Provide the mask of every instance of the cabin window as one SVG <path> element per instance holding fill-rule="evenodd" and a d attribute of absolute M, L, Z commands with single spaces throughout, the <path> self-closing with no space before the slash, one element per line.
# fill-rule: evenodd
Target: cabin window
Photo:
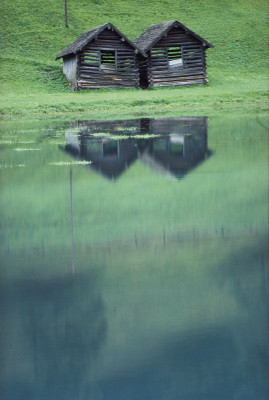
<path fill-rule="evenodd" d="M 117 156 L 118 154 L 118 142 L 114 140 L 110 141 L 108 141 L 103 143 L 103 156 L 106 157 L 113 156 Z"/>
<path fill-rule="evenodd" d="M 98 141 L 88 141 L 90 142 L 86 142 L 86 152 L 88 156 L 95 155 L 101 154 L 100 153 L 100 142 Z"/>
<path fill-rule="evenodd" d="M 81 57 L 82 57 L 82 61 L 88 64 L 93 64 L 91 65 L 98 66 L 99 64 L 99 55 L 98 51 L 85 50 Z"/>
<path fill-rule="evenodd" d="M 168 65 L 169 69 L 173 70 L 174 69 L 183 68 L 183 60 L 182 56 L 181 47 L 180 46 L 178 47 L 168 47 L 167 49 Z"/>
<path fill-rule="evenodd" d="M 170 154 L 174 156 L 183 156 L 184 152 L 184 136 L 180 135 L 170 136 Z"/>
<path fill-rule="evenodd" d="M 128 70 L 133 69 L 135 65 L 134 64 L 134 59 L 130 58 L 128 58 L 126 57 L 125 59 L 121 61 L 119 60 L 117 64 L 117 68 L 119 69 Z"/>
<path fill-rule="evenodd" d="M 170 148 L 170 153 L 175 156 L 182 156 L 183 154 L 183 144 L 181 143 L 171 143 Z"/>
<path fill-rule="evenodd" d="M 104 72 L 108 71 L 115 71 L 116 69 L 116 51 L 106 50 L 101 50 L 100 55 L 100 69 L 104 71 Z"/>
<path fill-rule="evenodd" d="M 167 141 L 163 139 L 157 139 L 155 140 L 154 138 L 153 145 L 153 151 L 158 153 L 161 152 L 166 152 L 167 146 Z"/>

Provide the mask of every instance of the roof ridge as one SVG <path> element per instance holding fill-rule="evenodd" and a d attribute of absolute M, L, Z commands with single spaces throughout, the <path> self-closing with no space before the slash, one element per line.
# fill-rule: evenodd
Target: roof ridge
<path fill-rule="evenodd" d="M 64 49 L 63 48 L 62 52 L 57 55 L 56 60 L 70 54 L 75 54 L 79 51 L 87 44 L 92 40 L 93 40 L 95 36 L 102 32 L 106 27 L 110 27 L 113 29 L 121 36 L 135 49 L 140 52 L 143 56 L 147 55 L 133 42 L 129 39 L 116 27 L 112 24 L 112 23 L 108 22 L 104 24 L 91 29 L 86 31 L 83 33 L 73 42 Z"/>
<path fill-rule="evenodd" d="M 177 20 L 169 20 L 171 21 L 166 21 L 159 23 L 154 24 L 149 27 L 138 37 L 134 41 L 135 45 L 143 51 L 146 52 L 158 42 L 163 35 L 169 31 L 172 27 L 177 25 L 194 36 L 206 46 L 209 47 L 214 47 L 211 44 Z"/>
<path fill-rule="evenodd" d="M 85 46 L 96 34 L 102 27 L 102 29 L 107 25 L 109 25 L 109 23 L 105 23 L 105 24 L 97 26 L 97 27 L 90 29 L 84 32 L 74 41 L 65 48 L 62 51 L 62 52 L 57 55 L 56 60 L 66 55 L 71 54 L 75 54 Z"/>

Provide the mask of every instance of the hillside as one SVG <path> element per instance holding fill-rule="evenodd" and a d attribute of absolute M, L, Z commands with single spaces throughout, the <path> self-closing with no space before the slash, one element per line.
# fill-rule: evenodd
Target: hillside
<path fill-rule="evenodd" d="M 251 90 L 255 108 L 265 108 L 266 98 L 268 54 L 268 5 L 266 0 L 225 0 L 221 2 L 213 0 L 191 0 L 187 1 L 155 0 L 148 2 L 141 0 L 116 0 L 112 3 L 104 0 L 68 0 L 68 13 L 69 27 L 65 28 L 64 0 L 51 0 L 43 1 L 29 0 L 1 1 L 1 30 L 2 34 L 1 49 L 1 91 L 4 95 L 0 104 L 3 116 L 39 115 L 49 113 L 84 112 L 86 103 L 91 106 L 91 99 L 88 92 L 85 100 L 85 93 L 68 93 L 66 83 L 62 73 L 62 61 L 55 61 L 55 56 L 66 46 L 86 30 L 109 21 L 115 25 L 131 39 L 135 39 L 142 31 L 152 24 L 166 20 L 177 19 L 216 46 L 208 51 L 208 68 L 210 84 L 206 87 L 199 88 L 159 89 L 161 104 L 176 103 L 176 92 L 186 97 L 185 107 L 189 108 L 194 97 L 199 104 L 201 95 L 206 97 L 202 103 L 208 108 L 217 108 L 223 104 L 215 105 L 220 93 L 224 92 L 223 101 L 232 94 L 237 96 L 237 100 L 231 103 L 241 103 L 246 96 L 248 100 L 243 108 L 249 108 L 250 94 L 243 93 L 240 98 L 240 91 Z M 146 95 L 141 90 L 131 91 L 134 104 L 130 104 L 130 91 L 120 91 L 116 96 L 123 101 L 114 105 L 114 109 L 127 107 L 126 111 L 131 112 L 130 107 L 136 106 L 135 112 L 145 111 L 145 102 L 151 101 L 156 106 L 156 95 L 154 90 Z M 109 104 L 113 103 L 115 96 L 106 90 L 93 95 L 97 101 L 108 100 L 107 112 L 111 112 Z M 175 106 L 170 106 L 170 112 L 175 111 Z M 98 109 L 93 108 L 93 112 L 98 113 Z M 155 111 L 151 107 L 147 112 Z"/>

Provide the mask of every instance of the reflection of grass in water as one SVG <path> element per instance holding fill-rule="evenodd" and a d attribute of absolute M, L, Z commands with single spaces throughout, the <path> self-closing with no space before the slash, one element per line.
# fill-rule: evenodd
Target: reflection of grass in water
<path fill-rule="evenodd" d="M 91 138 L 92 137 L 101 138 L 105 138 L 117 140 L 123 139 L 127 139 L 130 137 L 127 135 L 114 135 L 110 133 L 102 132 L 99 132 L 95 133 L 90 133 Z"/>
<path fill-rule="evenodd" d="M 49 165 L 56 166 L 61 166 L 78 165 L 86 165 L 91 164 L 91 161 L 70 161 L 72 162 L 66 161 L 60 161 L 58 162 L 53 162 L 49 163 Z"/>
<path fill-rule="evenodd" d="M 0 140 L 0 144 L 16 144 L 14 143 L 19 144 L 31 144 L 36 142 L 32 140 L 33 141 L 18 141 L 20 140 L 3 139 L 4 140 Z"/>
<path fill-rule="evenodd" d="M 137 139 L 150 139 L 162 136 L 158 134 L 140 134 L 138 135 L 133 135 L 130 137 Z"/>
<path fill-rule="evenodd" d="M 162 135 L 154 134 L 150 134 L 126 135 L 123 134 L 119 135 L 108 133 L 91 133 L 90 136 L 98 138 L 107 138 L 116 140 L 133 139 L 149 139 L 161 136 Z"/>
<path fill-rule="evenodd" d="M 12 164 L 8 165 L 4 164 L 0 164 L 0 169 L 15 168 L 19 168 L 27 166 L 24 164 L 18 164 L 14 165 Z"/>
<path fill-rule="evenodd" d="M 133 132 L 138 130 L 140 128 L 134 127 L 116 127 L 115 130 L 118 131 L 128 131 Z"/>
<path fill-rule="evenodd" d="M 113 183 L 103 178 L 87 168 L 75 168 L 73 176 L 74 214 L 76 241 L 83 243 L 100 243 L 118 240 L 133 240 L 136 234 L 139 240 L 162 235 L 163 227 L 169 236 L 183 233 L 212 236 L 220 233 L 223 227 L 225 233 L 236 234 L 245 230 L 265 230 L 267 218 L 267 156 L 267 138 L 265 130 L 251 118 L 237 119 L 229 114 L 229 118 L 211 119 L 208 135 L 208 148 L 213 151 L 213 155 L 193 170 L 182 180 L 168 180 L 137 160 Z M 3 247 L 9 242 L 16 248 L 34 242 L 38 245 L 42 242 L 59 245 L 69 240 L 69 214 L 70 210 L 69 197 L 69 175 L 66 168 L 43 168 L 49 162 L 69 162 L 73 161 L 70 155 L 61 153 L 55 146 L 46 146 L 46 139 L 42 144 L 42 152 L 19 153 L 6 149 L 3 164 L 26 164 L 32 167 L 32 173 L 23 174 L 24 168 L 13 169 L 12 175 L 4 174 L 1 178 L 1 220 L 5 233 Z M 17 232 L 16 241 L 13 236 L 14 226 Z M 30 233 L 35 229 L 35 237 Z M 20 214 L 18 208 L 18 200 L 20 204 Z M 240 137 L 244 139 L 234 140 Z"/>
<path fill-rule="evenodd" d="M 25 151 L 39 151 L 42 149 L 38 148 L 15 148 L 14 150 L 18 152 Z"/>

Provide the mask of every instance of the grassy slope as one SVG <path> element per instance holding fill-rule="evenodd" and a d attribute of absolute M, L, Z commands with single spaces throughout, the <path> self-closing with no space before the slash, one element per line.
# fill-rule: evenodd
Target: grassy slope
<path fill-rule="evenodd" d="M 192 111 L 208 113 L 223 109 L 234 109 L 245 110 L 266 108 L 267 104 L 266 90 L 268 85 L 266 64 L 268 41 L 268 6 L 266 0 L 227 0 L 222 2 L 211 0 L 191 0 L 187 2 L 166 0 L 152 0 L 148 2 L 141 0 L 115 0 L 112 7 L 106 0 L 69 0 L 69 29 L 64 27 L 64 0 L 35 1 L 31 0 L 17 0 L 13 2 L 2 0 L 1 5 L 2 41 L 1 90 L 4 95 L 0 101 L 1 112 L 3 116 L 59 115 L 72 112 L 93 117 L 106 117 L 120 115 L 165 113 L 171 115 L 180 110 L 188 114 Z M 207 87 L 171 88 L 145 91 L 139 90 L 128 90 L 69 93 L 62 72 L 62 62 L 53 60 L 58 53 L 84 31 L 90 28 L 109 21 L 113 23 L 132 40 L 150 24 L 176 18 L 214 44 L 215 48 L 208 51 L 208 68 L 210 83 Z M 91 109 L 90 116 L 87 110 Z"/>

